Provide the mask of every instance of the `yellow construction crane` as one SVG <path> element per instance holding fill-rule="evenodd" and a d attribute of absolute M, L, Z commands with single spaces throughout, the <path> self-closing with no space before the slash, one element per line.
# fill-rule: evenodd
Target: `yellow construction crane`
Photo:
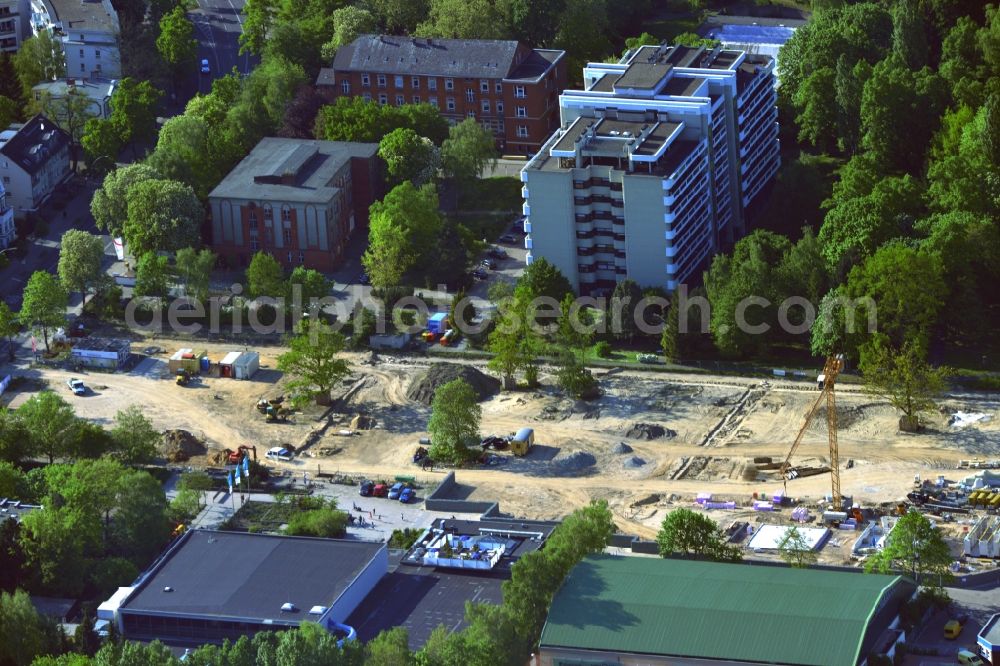
<path fill-rule="evenodd" d="M 829 444 L 832 485 L 832 497 L 835 510 L 841 510 L 841 499 L 839 465 L 839 454 L 837 436 L 837 419 L 834 390 L 836 380 L 844 366 L 844 358 L 842 354 L 829 356 L 824 365 L 823 372 L 818 379 L 821 392 L 807 414 L 805 420 L 798 433 L 785 459 L 780 468 L 780 473 L 783 479 L 786 496 L 788 475 L 791 466 L 789 462 L 800 445 L 805 433 L 812 421 L 821 404 L 825 403 L 827 407 L 826 414 Z"/>

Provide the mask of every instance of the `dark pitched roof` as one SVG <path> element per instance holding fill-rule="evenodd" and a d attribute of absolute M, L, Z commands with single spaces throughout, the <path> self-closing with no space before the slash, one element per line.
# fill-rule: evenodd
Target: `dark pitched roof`
<path fill-rule="evenodd" d="M 333 69 L 341 71 L 366 71 L 373 72 L 472 78 L 502 78 L 508 76 L 518 63 L 514 59 L 520 43 L 510 40 L 481 40 L 431 39 L 378 35 L 362 35 L 349 45 L 338 50 L 333 63 Z"/>
<path fill-rule="evenodd" d="M 49 158 L 59 153 L 69 142 L 69 135 L 58 127 L 56 123 L 41 114 L 37 114 L 20 127 L 10 139 L 0 145 L 0 153 L 15 163 L 27 173 L 33 174 L 42 168 Z"/>
<path fill-rule="evenodd" d="M 192 530 L 185 535 L 183 541 L 145 577 L 140 589 L 123 606 L 123 610 L 139 612 L 147 611 L 202 617 L 235 617 L 289 623 L 295 623 L 310 619 L 310 608 L 317 605 L 330 607 L 385 545 L 380 543 L 200 530 Z M 287 602 L 293 603 L 298 611 L 284 613 L 280 607 Z"/>

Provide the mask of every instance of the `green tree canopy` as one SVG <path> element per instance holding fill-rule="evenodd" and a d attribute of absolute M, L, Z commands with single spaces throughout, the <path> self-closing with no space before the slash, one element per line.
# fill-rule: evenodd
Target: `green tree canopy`
<path fill-rule="evenodd" d="M 64 286 L 55 276 L 45 271 L 35 271 L 31 276 L 26 284 L 23 295 L 22 306 L 19 316 L 21 322 L 36 332 L 42 332 L 46 350 L 49 351 L 49 330 L 65 324 L 68 301 L 68 295 Z"/>
<path fill-rule="evenodd" d="M 437 191 L 433 184 L 426 184 L 418 188 L 409 182 L 404 182 L 391 190 L 382 200 L 371 205 L 370 210 L 370 228 L 369 235 L 370 243 L 377 246 L 381 241 L 379 235 L 384 234 L 389 228 L 396 227 L 404 231 L 409 254 L 417 267 L 424 268 L 431 266 L 434 262 L 443 223 L 439 210 Z"/>
<path fill-rule="evenodd" d="M 112 112 L 109 119 L 123 144 L 137 144 L 149 142 L 157 134 L 156 107 L 162 95 L 149 81 L 139 81 L 130 77 L 126 77 L 119 81 L 111 100 Z"/>
<path fill-rule="evenodd" d="M 197 251 L 189 247 L 178 250 L 175 257 L 175 270 L 179 282 L 183 287 L 185 296 L 203 302 L 207 300 L 209 292 L 211 272 L 216 262 L 216 255 L 206 248 Z"/>
<path fill-rule="evenodd" d="M 867 559 L 865 563 L 866 572 L 888 573 L 897 570 L 910 574 L 917 583 L 930 587 L 939 587 L 951 578 L 949 567 L 953 559 L 948 545 L 939 531 L 924 514 L 912 510 L 900 518 L 887 538 L 885 546 Z"/>
<path fill-rule="evenodd" d="M 278 357 L 278 369 L 293 376 L 287 387 L 301 399 L 314 398 L 318 404 L 328 404 L 330 396 L 330 391 L 336 383 L 349 373 L 349 367 L 347 361 L 336 356 L 344 349 L 344 338 L 339 332 L 332 330 L 328 324 L 318 319 L 304 319 L 300 324 L 298 330 L 289 343 L 289 350 Z"/>
<path fill-rule="evenodd" d="M 780 557 L 791 566 L 797 568 L 806 568 L 818 561 L 818 556 L 812 548 L 804 534 L 795 525 L 786 529 L 784 534 L 777 544 Z"/>
<path fill-rule="evenodd" d="M 106 173 L 114 167 L 118 155 L 122 147 L 122 141 L 117 130 L 109 119 L 91 118 L 86 121 L 80 141 L 88 162 L 88 172 Z"/>
<path fill-rule="evenodd" d="M 156 40 L 156 47 L 162 58 L 174 71 L 175 75 L 194 64 L 197 54 L 198 43 L 194 36 L 194 25 L 186 16 L 185 8 L 181 5 L 177 5 L 174 9 L 163 16 L 159 22 L 160 33 Z"/>
<path fill-rule="evenodd" d="M 154 252 L 145 252 L 139 259 L 136 266 L 136 282 L 133 288 L 133 295 L 139 297 L 165 297 L 168 292 L 170 271 L 168 257 L 161 256 Z"/>
<path fill-rule="evenodd" d="M 162 250 L 171 251 L 199 245 L 201 236 L 201 226 L 205 218 L 204 210 L 193 190 L 185 184 L 170 180 L 152 179 L 140 181 L 128 189 L 126 196 L 128 213 L 122 230 L 130 252 L 135 256 L 140 256 L 146 252 Z"/>
<path fill-rule="evenodd" d="M 873 340 L 861 349 L 860 368 L 864 376 L 866 390 L 875 396 L 887 398 L 892 405 L 903 413 L 900 423 L 900 430 L 915 432 L 919 427 L 921 414 L 932 411 L 936 406 L 935 399 L 947 388 L 946 380 L 949 370 L 943 367 L 934 368 L 928 364 L 925 350 L 919 340 L 907 340 L 899 350 L 891 348 L 882 336 L 875 336 Z"/>
<path fill-rule="evenodd" d="M 473 118 L 468 118 L 450 128 L 448 137 L 441 146 L 441 161 L 444 172 L 450 177 L 465 183 L 474 181 L 480 177 L 485 167 L 495 165 L 498 154 L 492 133 L 485 129 Z"/>
<path fill-rule="evenodd" d="M 739 548 L 728 544 L 722 531 L 712 519 L 701 513 L 685 508 L 679 508 L 670 512 L 664 519 L 657 537 L 661 556 L 666 557 L 676 554 L 683 556 L 709 559 L 715 561 L 739 561 L 742 557 Z"/>
<path fill-rule="evenodd" d="M 38 454 L 47 455 L 50 465 L 57 457 L 62 458 L 68 454 L 78 431 L 79 424 L 71 406 L 58 394 L 50 390 L 44 390 L 31 397 L 17 409 L 17 416 L 27 429 L 29 433 L 31 449 Z"/>
<path fill-rule="evenodd" d="M 97 227 L 115 237 L 122 237 L 125 222 L 128 216 L 128 194 L 131 187 L 140 182 L 162 178 L 158 171 L 144 164 L 133 164 L 114 169 L 104 179 L 102 185 L 93 195 L 90 208 Z M 142 254 L 133 252 L 137 257 Z"/>
<path fill-rule="evenodd" d="M 102 264 L 104 257 L 104 244 L 100 237 L 78 229 L 70 229 L 62 235 L 58 264 L 58 272 L 61 283 L 80 292 L 82 301 L 86 302 L 86 295 L 89 290 L 99 284 L 104 274 Z"/>
<path fill-rule="evenodd" d="M 509 36 L 505 31 L 506 23 L 497 3 L 486 0 L 429 0 L 429 18 L 417 27 L 417 36 L 459 39 L 503 39 Z"/>
<path fill-rule="evenodd" d="M 15 361 L 15 351 L 14 336 L 18 334 L 21 328 L 21 324 L 17 314 L 13 312 L 5 301 L 0 301 L 0 338 L 6 339 L 8 346 L 9 361 Z"/>
<path fill-rule="evenodd" d="M 114 444 L 113 457 L 127 465 L 145 464 L 153 461 L 157 454 L 157 445 L 161 438 L 161 434 L 155 429 L 139 405 L 131 405 L 125 409 L 117 411 L 114 418 L 114 427 L 111 432 Z"/>
<path fill-rule="evenodd" d="M 250 298 L 257 298 L 263 296 L 277 298 L 285 296 L 285 279 L 284 270 L 275 258 L 270 253 L 262 252 L 256 252 L 252 258 L 246 270 L 247 292 Z"/>
<path fill-rule="evenodd" d="M 14 68 L 23 88 L 25 99 L 31 97 L 31 91 L 33 86 L 40 82 L 54 80 L 65 76 L 65 59 L 60 41 L 47 30 L 44 30 L 24 41 L 13 56 Z"/>
<path fill-rule="evenodd" d="M 395 185 L 408 180 L 418 186 L 433 179 L 437 165 L 437 151 L 432 142 L 408 128 L 397 128 L 383 137 L 379 144 L 379 155 L 386 163 L 388 173 Z"/>
<path fill-rule="evenodd" d="M 479 430 L 482 410 L 478 404 L 475 392 L 465 380 L 459 378 L 441 386 L 435 392 L 432 403 L 432 413 L 427 426 L 432 442 L 430 454 L 434 460 L 457 463 L 467 460 L 476 450 L 471 448 L 478 444 L 480 434 Z"/>

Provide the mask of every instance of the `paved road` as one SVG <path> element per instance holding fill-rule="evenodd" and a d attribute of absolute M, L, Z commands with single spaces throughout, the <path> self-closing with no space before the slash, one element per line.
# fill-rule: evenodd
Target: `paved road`
<path fill-rule="evenodd" d="M 199 42 L 198 59 L 207 59 L 211 70 L 210 75 L 199 75 L 199 92 L 208 92 L 212 79 L 228 74 L 235 67 L 243 74 L 249 73 L 255 63 L 255 59 L 246 54 L 240 55 L 238 38 L 242 30 L 244 0 L 198 0 L 197 8 L 190 12 L 190 16 L 195 25 L 197 38 Z"/>

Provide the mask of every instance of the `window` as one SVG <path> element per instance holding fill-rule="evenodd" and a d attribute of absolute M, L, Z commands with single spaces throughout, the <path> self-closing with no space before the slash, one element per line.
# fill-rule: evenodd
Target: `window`
<path fill-rule="evenodd" d="M 348 80 L 344 80 L 341 85 L 343 94 L 347 95 L 348 94 L 350 93 L 350 83 Z"/>
<path fill-rule="evenodd" d="M 282 233 L 283 241 L 284 245 L 288 246 L 291 245 L 291 229 L 283 229 Z"/>
<path fill-rule="evenodd" d="M 502 114 L 504 110 L 504 106 L 503 101 L 498 100 L 496 103 L 496 110 L 498 114 Z"/>
<path fill-rule="evenodd" d="M 248 220 L 251 226 L 256 226 L 258 221 L 255 209 L 251 208 L 250 212 L 249 210 Z"/>
<path fill-rule="evenodd" d="M 521 125 L 517 127 L 517 136 L 523 138 L 528 136 L 528 130 L 527 126 Z"/>
<path fill-rule="evenodd" d="M 489 90 L 489 82 L 486 80 L 481 80 L 480 83 L 480 91 L 485 94 L 488 94 Z"/>
<path fill-rule="evenodd" d="M 503 119 L 498 120 L 498 129 L 501 133 L 505 131 L 505 123 Z"/>
<path fill-rule="evenodd" d="M 467 89 L 466 92 L 466 98 L 467 102 L 472 103 L 474 103 L 475 99 L 475 94 L 473 90 L 471 89 Z"/>
<path fill-rule="evenodd" d="M 273 219 L 273 213 L 272 209 L 269 205 L 265 205 L 263 209 L 263 216 L 265 220 L 269 221 Z"/>
<path fill-rule="evenodd" d="M 82 58 L 83 57 L 85 53 L 84 49 L 80 48 L 82 49 L 79 49 L 79 54 Z"/>
<path fill-rule="evenodd" d="M 481 106 L 482 112 L 487 114 L 491 112 L 490 103 L 489 99 L 483 99 L 481 102 Z"/>
<path fill-rule="evenodd" d="M 3 177 L 3 181 L 5 184 L 9 184 L 10 182 L 10 178 L 9 176 L 5 176 Z"/>
<path fill-rule="evenodd" d="M 481 123 L 484 130 L 491 132 L 493 131 L 493 126 L 492 122 L 488 120 L 485 120 Z"/>
<path fill-rule="evenodd" d="M 383 105 L 387 104 L 388 100 L 387 95 L 384 93 L 380 93 L 379 96 L 379 102 L 382 106 Z"/>
<path fill-rule="evenodd" d="M 421 102 L 421 98 L 419 95 L 416 95 L 412 96 L 412 103 L 415 104 L 420 104 Z"/>
<path fill-rule="evenodd" d="M 435 108 L 438 108 L 438 101 L 437 97 L 429 97 L 428 99 L 428 103 Z"/>
<path fill-rule="evenodd" d="M 96 66 L 96 71 L 100 72 L 102 70 L 102 66 L 101 63 L 98 63 L 94 66 Z"/>
<path fill-rule="evenodd" d="M 454 111 L 456 107 L 454 98 L 450 97 L 446 99 L 446 109 L 449 111 Z"/>
<path fill-rule="evenodd" d="M 385 75 L 381 74 L 380 74 L 378 75 L 377 76 L 377 86 L 381 88 L 387 87 L 386 86 L 386 79 Z"/>
<path fill-rule="evenodd" d="M 80 70 L 81 72 L 85 72 L 85 67 L 84 63 L 81 63 L 80 66 Z"/>
<path fill-rule="evenodd" d="M 516 109 L 516 117 L 521 118 L 525 118 L 527 117 L 526 112 L 526 107 L 522 106 L 517 106 Z"/>
<path fill-rule="evenodd" d="M 300 252 L 299 255 L 299 262 L 300 264 L 304 264 L 304 261 L 305 257 L 304 252 Z"/>
<path fill-rule="evenodd" d="M 436 78 L 428 78 L 427 82 L 428 88 L 429 90 L 436 91 L 437 89 L 437 85 Z"/>
<path fill-rule="evenodd" d="M 526 98 L 525 86 L 521 85 L 517 85 L 515 88 L 515 97 L 521 99 Z"/>
<path fill-rule="evenodd" d="M 495 93 L 498 95 L 502 94 L 503 90 L 501 81 L 497 81 L 495 84 Z"/>
<path fill-rule="evenodd" d="M 397 74 L 394 78 L 394 86 L 397 88 L 403 88 L 404 86 L 404 80 L 403 76 Z"/>
<path fill-rule="evenodd" d="M 101 51 L 99 50 L 95 50 L 95 58 L 98 60 L 102 59 L 101 58 Z"/>
<path fill-rule="evenodd" d="M 415 76 L 411 78 L 411 87 L 414 89 L 419 89 L 420 87 L 420 78 Z"/>
<path fill-rule="evenodd" d="M 400 106 L 404 105 L 405 101 L 405 99 L 403 95 L 396 95 L 395 98 L 395 102 L 396 106 Z"/>
<path fill-rule="evenodd" d="M 293 252 L 288 252 L 287 257 L 287 263 L 290 264 L 292 263 Z"/>
<path fill-rule="evenodd" d="M 473 118 L 473 120 L 476 116 L 475 111 L 471 111 L 471 110 L 467 112 L 467 117 L 469 118 Z"/>
<path fill-rule="evenodd" d="M 366 92 L 364 93 L 363 93 L 362 97 L 365 102 L 370 102 L 372 101 L 372 97 L 370 93 Z"/>
<path fill-rule="evenodd" d="M 370 78 L 369 74 L 365 73 L 361 75 L 361 80 L 363 88 L 364 87 L 370 87 Z"/>
<path fill-rule="evenodd" d="M 450 78 L 446 78 L 445 81 L 445 90 L 448 91 L 454 90 L 454 80 Z"/>
<path fill-rule="evenodd" d="M 282 221 L 291 221 L 291 210 L 288 206 L 283 206 L 281 213 L 281 217 Z"/>

